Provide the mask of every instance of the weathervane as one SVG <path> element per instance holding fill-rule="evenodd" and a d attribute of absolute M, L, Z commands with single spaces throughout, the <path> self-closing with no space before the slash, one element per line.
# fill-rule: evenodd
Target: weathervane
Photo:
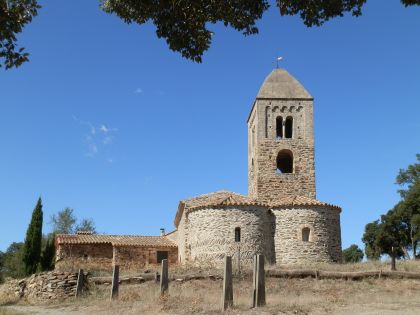
<path fill-rule="evenodd" d="M 277 70 L 279 67 L 279 62 L 283 60 L 283 57 L 278 57 L 276 58 L 276 62 Z"/>

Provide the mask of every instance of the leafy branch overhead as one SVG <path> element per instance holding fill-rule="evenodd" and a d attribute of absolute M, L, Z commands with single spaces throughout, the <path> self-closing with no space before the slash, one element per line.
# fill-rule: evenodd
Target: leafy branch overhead
<path fill-rule="evenodd" d="M 41 7 L 37 4 L 37 0 L 0 0 L 0 68 L 3 62 L 6 69 L 19 66 L 28 60 L 29 53 L 25 52 L 23 47 L 19 48 L 17 44 L 17 34 L 21 33 L 25 25 L 31 22 L 33 17 L 37 15 L 37 11 Z"/>
<path fill-rule="evenodd" d="M 159 38 L 164 38 L 168 44 L 170 49 L 180 53 L 183 57 L 201 63 L 203 54 L 210 47 L 213 33 L 208 26 L 220 22 L 227 27 L 231 27 L 245 35 L 250 35 L 258 33 L 256 23 L 270 6 L 268 0 L 100 0 L 100 7 L 106 12 L 117 15 L 126 23 L 132 23 L 143 24 L 150 21 L 156 26 L 156 33 Z M 28 61 L 28 55 L 22 48 L 18 48 L 16 35 L 22 32 L 23 27 L 33 19 L 40 7 L 35 0 L 0 0 L 0 67 L 3 59 L 6 69 L 20 66 L 23 62 Z M 276 3 L 281 15 L 298 15 L 307 27 L 319 26 L 332 18 L 342 16 L 346 13 L 350 13 L 354 16 L 361 16 L 362 8 L 367 0 L 277 0 Z M 400 0 L 404 6 L 420 5 L 420 0 Z"/>

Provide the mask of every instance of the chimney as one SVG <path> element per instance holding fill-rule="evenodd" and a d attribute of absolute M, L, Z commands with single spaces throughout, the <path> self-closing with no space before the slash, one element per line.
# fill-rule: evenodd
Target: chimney
<path fill-rule="evenodd" d="M 166 235 L 165 234 L 165 228 L 160 228 L 161 233 L 159 234 L 162 236 Z"/>

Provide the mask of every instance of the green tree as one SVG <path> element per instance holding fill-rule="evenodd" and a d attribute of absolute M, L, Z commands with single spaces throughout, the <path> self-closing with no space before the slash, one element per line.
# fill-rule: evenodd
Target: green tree
<path fill-rule="evenodd" d="M 408 254 L 405 250 L 406 246 L 407 248 L 408 240 L 406 234 L 402 226 L 400 217 L 398 215 L 397 211 L 399 204 L 396 206 L 386 214 L 381 216 L 381 222 L 378 229 L 376 237 L 375 242 L 376 247 L 380 249 L 381 254 L 386 254 L 390 256 L 392 260 L 392 265 L 391 269 L 395 271 L 395 262 L 397 258 L 403 257 Z"/>
<path fill-rule="evenodd" d="M 25 276 L 25 267 L 23 263 L 23 258 L 22 256 L 24 244 L 20 242 L 21 243 L 14 242 L 9 246 L 4 254 L 3 259 L 3 273 L 4 277 L 8 277 L 17 278 Z"/>
<path fill-rule="evenodd" d="M 405 197 L 405 196 L 415 183 L 420 181 L 420 154 L 416 154 L 417 161 L 418 162 L 408 166 L 407 169 L 400 169 L 396 181 L 397 184 L 404 187 L 403 189 L 399 190 L 401 197 Z"/>
<path fill-rule="evenodd" d="M 28 227 L 24 244 L 23 251 L 23 260 L 25 267 L 25 273 L 28 275 L 35 273 L 37 269 L 38 265 L 40 261 L 41 252 L 42 230 L 43 216 L 42 205 L 42 201 L 40 197 L 33 211 L 31 221 Z"/>
<path fill-rule="evenodd" d="M 68 207 L 58 212 L 58 213 L 51 216 L 51 222 L 53 229 L 53 233 L 58 234 L 70 234 L 74 233 L 76 221 L 77 221 L 75 216 L 73 212 L 74 212 L 74 210 Z"/>
<path fill-rule="evenodd" d="M 4 269 L 3 271 L 4 265 L 4 254 L 1 250 L 0 253 L 0 284 L 3 283 L 4 279 Z"/>
<path fill-rule="evenodd" d="M 402 224 L 405 230 L 406 236 L 409 240 L 409 246 L 413 253 L 413 258 L 416 258 L 417 252 L 418 243 L 420 240 L 420 180 L 415 181 L 409 189 L 404 193 L 405 197 L 400 203 L 397 211 L 401 218 Z"/>
<path fill-rule="evenodd" d="M 354 263 L 361 262 L 364 256 L 363 252 L 356 244 L 352 244 L 351 246 L 346 249 L 345 248 L 342 252 L 343 260 L 345 263 Z"/>
<path fill-rule="evenodd" d="M 55 236 L 54 234 L 50 234 L 47 238 L 41 257 L 41 263 L 40 261 L 42 271 L 46 271 L 54 269 L 55 257 Z"/>
<path fill-rule="evenodd" d="M 378 234 L 379 228 L 379 220 L 377 220 L 370 223 L 369 223 L 365 226 L 365 230 L 363 235 L 362 240 L 365 245 L 365 251 L 366 257 L 370 260 L 377 260 L 380 258 L 381 252 L 380 248 L 377 247 L 376 240 Z"/>
<path fill-rule="evenodd" d="M 93 219 L 82 219 L 76 226 L 75 231 L 88 231 L 94 233 L 92 234 L 96 234 L 96 230 L 95 225 Z"/>
<path fill-rule="evenodd" d="M 170 49 L 180 53 L 184 57 L 201 63 L 203 53 L 210 47 L 213 33 L 208 27 L 219 22 L 223 23 L 226 27 L 231 27 L 245 35 L 258 34 L 256 23 L 270 6 L 268 0 L 197 0 L 191 1 L 181 0 L 177 1 L 159 0 L 100 0 L 100 7 L 106 12 L 117 15 L 126 23 L 132 23 L 143 24 L 149 21 L 155 25 L 158 38 L 164 38 L 168 44 Z M 36 16 L 39 6 L 36 0 L 0 0 L 0 61 L 3 57 L 6 68 L 16 67 L 28 60 L 28 54 L 17 49 L 16 42 L 16 35 L 21 32 L 24 26 Z M 360 16 L 366 0 L 336 0 L 332 1 L 310 0 L 277 0 L 276 3 L 281 15 L 299 15 L 307 27 L 318 26 L 331 19 L 342 16 L 348 12 L 354 16 Z M 400 0 L 405 6 L 420 5 L 420 0 Z"/>

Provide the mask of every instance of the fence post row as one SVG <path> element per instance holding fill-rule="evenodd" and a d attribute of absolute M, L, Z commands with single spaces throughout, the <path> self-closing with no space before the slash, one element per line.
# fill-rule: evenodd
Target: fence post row
<path fill-rule="evenodd" d="M 169 281 L 168 276 L 168 261 L 167 259 L 163 259 L 161 263 L 161 269 L 160 282 L 160 286 L 161 296 L 165 294 L 168 290 L 168 285 Z"/>
<path fill-rule="evenodd" d="M 232 274 L 232 260 L 231 256 L 225 256 L 224 267 L 223 289 L 222 302 L 222 311 L 224 311 L 228 308 L 233 306 L 233 295 Z"/>
<path fill-rule="evenodd" d="M 116 299 L 118 298 L 119 288 L 119 265 L 114 265 L 113 268 L 112 284 L 111 289 L 111 300 Z"/>

